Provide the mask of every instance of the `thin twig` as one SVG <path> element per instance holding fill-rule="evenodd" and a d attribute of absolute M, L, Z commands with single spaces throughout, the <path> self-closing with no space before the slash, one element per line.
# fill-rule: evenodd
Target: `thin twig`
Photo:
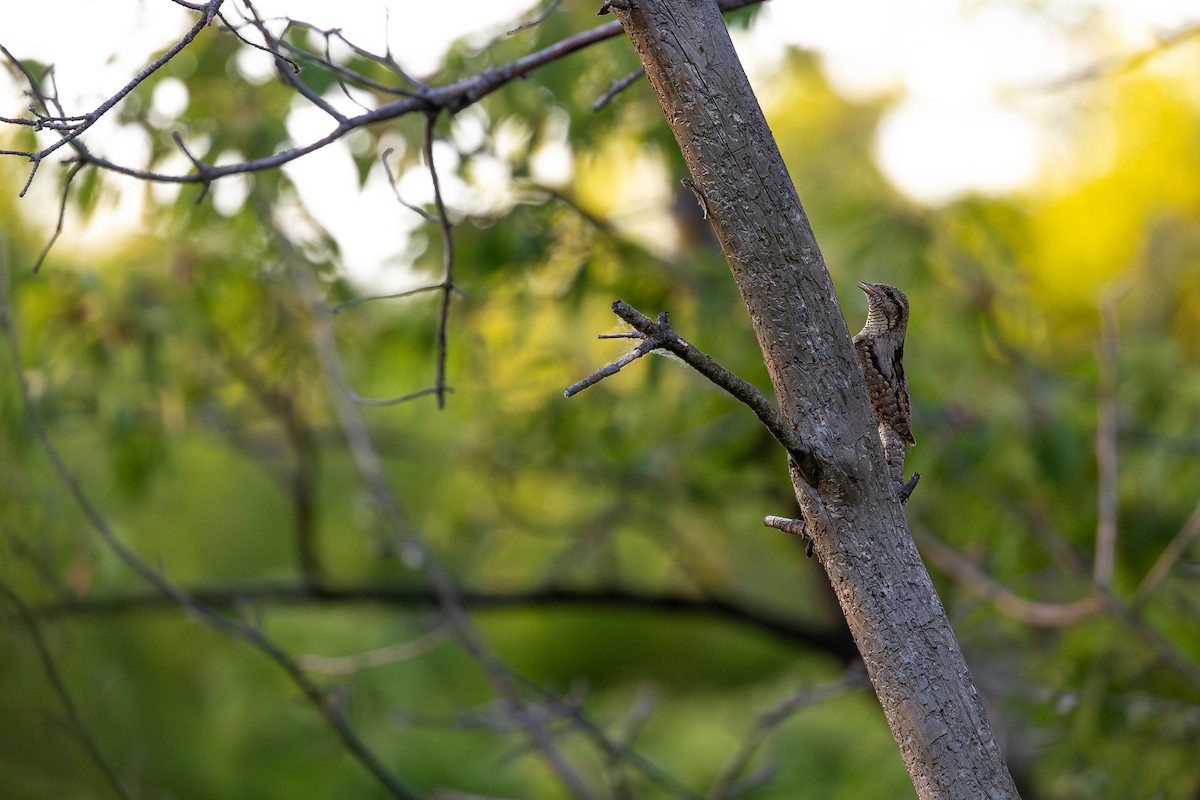
<path fill-rule="evenodd" d="M 231 23 L 222 13 L 219 17 L 229 31 L 240 41 L 245 45 L 270 55 L 277 61 L 283 60 L 293 74 L 301 73 L 301 67 L 293 60 L 282 55 L 277 51 L 266 45 L 260 45 L 241 34 L 241 26 Z M 275 40 L 277 45 L 286 45 L 283 41 Z M 256 24 L 252 22 L 250 26 L 258 28 Z M 258 19 L 256 11 L 254 13 L 255 19 Z"/>
<path fill-rule="evenodd" d="M 442 241 L 443 273 L 440 286 L 442 291 L 435 342 L 437 350 L 434 387 L 439 410 L 445 407 L 448 323 L 451 301 L 455 289 L 454 282 L 455 253 L 452 225 L 447 212 L 435 163 L 433 147 L 437 114 L 431 113 L 426 116 L 424 135 L 424 150 L 433 189 L 435 209 Z"/>
<path fill-rule="evenodd" d="M 420 96 L 431 91 L 431 87 L 427 84 L 409 73 L 394 59 L 388 43 L 385 54 L 381 56 L 371 52 L 347 39 L 340 29 L 321 29 L 309 23 L 287 18 L 289 26 L 312 31 L 320 34 L 327 42 L 331 39 L 336 39 L 358 56 L 375 63 L 394 74 L 413 89 L 389 86 L 377 83 L 368 78 L 339 65 L 326 63 L 325 60 L 299 48 L 283 43 L 289 50 L 326 67 L 342 73 L 356 82 L 360 82 L 364 88 L 374 88 L 386 93 L 408 96 Z M 390 11 L 385 8 L 385 26 L 390 27 Z M 386 36 L 385 41 L 391 41 Z"/>
<path fill-rule="evenodd" d="M 199 206 L 210 190 L 212 183 L 210 175 L 212 167 L 191 152 L 179 131 L 175 131 L 170 135 L 175 144 L 196 169 L 196 173 L 201 179 L 201 189 L 194 201 Z"/>
<path fill-rule="evenodd" d="M 1135 607 L 1146 603 L 1169 575 L 1174 567 L 1185 554 L 1194 541 L 1200 538 L 1200 504 L 1197 505 L 1186 522 L 1160 555 L 1146 575 L 1135 594 Z"/>
<path fill-rule="evenodd" d="M 77 116 L 40 119 L 38 128 L 47 127 L 60 133 L 60 138 L 50 145 L 30 155 L 31 160 L 40 161 L 63 146 L 72 142 L 80 136 L 123 99 L 191 43 L 202 30 L 210 24 L 212 16 L 219 10 L 224 0 L 211 0 L 206 6 L 207 13 L 202 17 L 170 48 L 161 56 L 153 61 L 116 93 L 104 101 L 94 110 L 86 114 Z"/>
<path fill-rule="evenodd" d="M 413 112 L 447 110 L 455 114 L 511 82 L 564 57 L 622 33 L 619 22 L 611 22 L 565 38 L 554 44 L 478 74 L 440 87 L 430 87 L 340 122 L 327 134 L 315 140 L 264 157 L 211 167 L 207 174 L 171 174 L 129 167 L 91 153 L 79 156 L 86 162 L 111 172 L 148 181 L 184 184 L 202 183 L 229 176 L 277 168 L 337 141 L 359 128 L 393 120 Z M 94 122 L 96 112 L 76 117 L 60 117 L 52 119 L 17 120 L 13 123 L 40 128 L 69 123 L 74 126 L 71 144 L 84 130 L 76 130 L 79 125 Z M 17 155 L 33 161 L 35 170 L 42 159 L 66 142 L 61 138 L 52 148 L 42 151 L 0 151 L 0 155 Z M 759 3 L 764 0 L 721 0 L 721 10 L 728 12 Z M 107 111 L 129 92 L 124 90 L 119 95 L 109 99 L 97 111 Z M 147 70 L 156 70 L 176 51 L 173 47 L 163 58 L 156 61 Z M 131 90 L 150 74 L 143 70 L 126 89 Z"/>
<path fill-rule="evenodd" d="M 798 690 L 759 716 L 752 729 L 743 736 L 737 751 L 717 776 L 706 796 L 706 800 L 719 800 L 736 796 L 748 788 L 739 778 L 745 773 L 757 751 L 764 745 L 781 725 L 801 710 L 869 686 L 866 675 L 860 664 L 855 664 L 839 681 L 815 688 Z"/>
<path fill-rule="evenodd" d="M 602 367 L 564 390 L 564 397 L 568 398 L 598 383 L 602 380 L 615 374 L 632 362 L 656 350 L 664 347 L 665 342 L 653 339 L 648 339 L 616 361 Z M 612 335 L 601 335 L 596 338 L 631 338 L 625 334 L 619 337 Z"/>
<path fill-rule="evenodd" d="M 439 282 L 434 284 L 425 285 L 397 292 L 360 296 L 331 307 L 330 312 L 335 315 L 343 311 L 348 310 L 363 304 L 380 300 L 399 299 L 441 289 L 443 285 Z"/>
<path fill-rule="evenodd" d="M 451 389 L 432 386 L 397 396 L 381 399 L 362 396 L 351 390 L 351 395 L 354 402 L 359 405 L 373 407 L 386 407 L 401 404 L 412 400 L 431 395 L 440 395 L 452 391 Z"/>
<path fill-rule="evenodd" d="M 612 375 L 637 358 L 660 348 L 675 355 L 713 383 L 750 408 L 775 440 L 783 446 L 794 459 L 806 481 L 815 486 L 818 469 L 816 460 L 796 432 L 764 395 L 752 385 L 723 367 L 710 357 L 677 335 L 670 327 L 665 313 L 660 314 L 657 321 L 651 319 L 620 299 L 612 304 L 613 312 L 637 331 L 628 336 L 645 339 L 635 350 L 613 363 L 605 366 L 566 389 L 563 395 L 570 397 Z"/>
<path fill-rule="evenodd" d="M 330 308 L 331 315 L 374 300 L 396 299 L 432 291 L 441 292 L 435 338 L 435 379 L 431 387 L 384 399 L 366 398 L 349 389 L 355 402 L 365 406 L 382 407 L 396 405 L 430 395 L 436 396 L 439 410 L 444 408 L 446 395 L 453 391 L 446 383 L 446 365 L 448 350 L 448 324 L 451 298 L 460 293 L 454 283 L 454 244 L 452 228 L 442 194 L 439 177 L 433 159 L 433 139 L 436 114 L 430 113 L 427 118 L 423 151 L 432 182 L 436 214 L 432 214 L 408 203 L 400 196 L 393 173 L 387 160 L 391 152 L 390 148 L 380 156 L 397 201 L 417 213 L 428 222 L 438 224 L 443 248 L 443 275 L 438 282 L 399 292 L 373 295 L 353 299 Z"/>
<path fill-rule="evenodd" d="M 75 163 L 70 166 L 64 179 L 62 190 L 59 200 L 59 206 L 55 228 L 52 234 L 43 246 L 34 262 L 32 269 L 34 273 L 39 272 L 41 267 L 54 245 L 62 234 L 64 227 L 66 211 L 71 184 L 80 171 L 85 167 L 83 163 Z"/>
<path fill-rule="evenodd" d="M 271 33 L 250 0 L 242 0 L 251 15 L 251 23 L 258 31 L 265 43 L 265 48 L 276 60 L 277 65 L 288 65 L 292 69 L 277 69 L 278 74 L 301 95 L 332 118 L 340 125 L 347 124 L 348 118 L 312 89 L 299 78 L 299 69 L 295 62 L 283 55 L 280 51 L 279 42 Z"/>
<path fill-rule="evenodd" d="M 1051 628 L 1073 626 L 1105 613 L 1121 623 L 1144 643 L 1154 655 L 1154 660 L 1189 682 L 1193 687 L 1200 688 L 1200 670 L 1193 659 L 1142 617 L 1136 608 L 1119 599 L 1106 588 L 1093 585 L 1090 594 L 1076 601 L 1053 603 L 1030 600 L 1019 595 L 989 576 L 974 561 L 950 547 L 920 525 L 914 523 L 913 532 L 922 554 L 953 578 L 990 603 L 1003 614 L 1027 625 Z"/>
<path fill-rule="evenodd" d="M 440 625 L 411 642 L 390 645 L 351 656 L 335 657 L 315 655 L 298 655 L 296 659 L 298 664 L 307 671 L 330 675 L 352 675 L 367 670 L 416 659 L 428 653 L 448 640 L 449 635 L 445 625 Z"/>
<path fill-rule="evenodd" d="M 84 722 L 58 669 L 54 658 L 42 633 L 40 624 L 36 615 L 10 585 L 0 581 L 0 591 L 16 609 L 22 622 L 28 630 L 41 659 L 44 671 L 67 716 L 71 729 L 82 744 L 93 762 L 101 772 L 115 795 L 126 800 L 132 800 L 133 794 L 126 789 L 101 751 L 98 742 Z"/>
<path fill-rule="evenodd" d="M 507 35 L 513 35 L 519 32 L 538 25 L 550 16 L 561 4 L 563 0 L 551 0 L 547 3 L 545 8 L 532 18 L 507 31 Z"/>
<path fill-rule="evenodd" d="M 1004 615 L 1028 625 L 1039 627 L 1067 627 L 1097 616 L 1104 610 L 1103 598 L 1095 590 L 1081 599 L 1069 602 L 1043 602 L 1022 597 L 990 576 L 971 559 L 955 550 L 918 523 L 910 523 L 922 555 L 931 560 L 937 567 L 976 594 L 991 603 Z"/>
<path fill-rule="evenodd" d="M 266 637 L 258 628 L 221 613 L 201 602 L 153 568 L 119 538 L 104 515 L 92 500 L 51 439 L 38 411 L 20 360 L 20 349 L 7 292 L 8 275 L 0 258 L 0 330 L 6 339 L 26 424 L 50 462 L 56 474 L 93 530 L 126 567 L 170 602 L 216 629 L 247 642 L 265 655 L 284 671 L 335 732 L 345 748 L 361 764 L 395 797 L 405 800 L 416 800 L 422 795 L 391 772 L 352 727 L 344 709 L 306 675 L 287 652 Z"/>
<path fill-rule="evenodd" d="M 384 150 L 380 156 L 380 160 L 383 167 L 390 186 L 397 201 L 406 208 L 421 216 L 427 222 L 433 223 L 437 220 L 433 215 L 421 208 L 408 202 L 400 195 L 397 177 L 394 173 L 388 160 L 394 151 L 390 146 Z"/>
<path fill-rule="evenodd" d="M 702 800 L 701 796 L 689 788 L 654 761 L 641 754 L 627 741 L 617 741 L 610 737 L 604 729 L 586 715 L 577 703 L 571 703 L 535 685 L 531 685 L 532 689 L 542 694 L 550 709 L 573 724 L 584 736 L 596 744 L 610 763 L 617 762 L 631 763 L 652 782 L 675 796 L 691 800 Z M 615 797 L 630 796 L 613 793 Z"/>
<path fill-rule="evenodd" d="M 593 103 L 591 107 L 593 112 L 597 112 L 601 110 L 620 93 L 628 88 L 640 78 L 644 76 L 644 67 L 639 67 L 619 79 L 614 80 L 606 91 L 598 98 Z"/>

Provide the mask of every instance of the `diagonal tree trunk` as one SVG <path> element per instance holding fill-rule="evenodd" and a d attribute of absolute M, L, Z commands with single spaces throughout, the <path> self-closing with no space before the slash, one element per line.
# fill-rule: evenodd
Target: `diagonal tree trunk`
<path fill-rule="evenodd" d="M 793 461 L 792 480 L 819 558 L 828 575 L 920 798 L 1014 798 L 1018 796 L 947 618 L 913 542 L 884 459 L 874 417 L 832 282 L 804 211 L 729 38 L 715 0 L 615 0 L 610 4 L 636 49 L 677 140 L 750 315 L 784 417 L 800 434 L 807 450 Z"/>

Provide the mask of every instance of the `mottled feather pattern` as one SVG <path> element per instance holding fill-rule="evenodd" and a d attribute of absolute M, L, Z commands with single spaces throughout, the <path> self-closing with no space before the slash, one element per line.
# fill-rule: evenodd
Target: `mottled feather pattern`
<path fill-rule="evenodd" d="M 904 342 L 909 310 L 907 298 L 899 289 L 889 285 L 860 282 L 859 286 L 868 297 L 868 316 L 863 328 L 854 338 L 853 342 L 872 404 L 878 420 L 879 433 L 889 467 L 896 479 L 903 483 L 903 465 L 905 444 L 916 444 L 912 433 L 910 401 L 903 363 Z"/>

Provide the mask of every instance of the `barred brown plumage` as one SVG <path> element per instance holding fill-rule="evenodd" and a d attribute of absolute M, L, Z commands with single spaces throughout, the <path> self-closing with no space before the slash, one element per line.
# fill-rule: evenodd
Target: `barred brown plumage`
<path fill-rule="evenodd" d="M 910 304 L 903 292 L 891 285 L 861 282 L 857 284 L 868 297 L 868 315 L 863 329 L 852 339 L 878 422 L 878 430 L 889 469 L 897 482 L 904 484 L 903 465 L 906 445 L 916 443 L 911 428 L 910 400 L 903 362 L 905 336 Z"/>

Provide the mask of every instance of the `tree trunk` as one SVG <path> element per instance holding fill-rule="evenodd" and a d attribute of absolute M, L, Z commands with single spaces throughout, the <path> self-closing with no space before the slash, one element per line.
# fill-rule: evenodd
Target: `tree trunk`
<path fill-rule="evenodd" d="M 784 416 L 800 434 L 812 459 L 791 475 L 819 559 L 830 578 L 919 798 L 1016 798 L 1017 794 L 946 616 L 914 544 L 886 466 L 866 390 L 830 276 L 787 170 L 735 53 L 715 0 L 617 0 L 612 5 L 639 55 L 684 156 L 752 320 Z"/>

